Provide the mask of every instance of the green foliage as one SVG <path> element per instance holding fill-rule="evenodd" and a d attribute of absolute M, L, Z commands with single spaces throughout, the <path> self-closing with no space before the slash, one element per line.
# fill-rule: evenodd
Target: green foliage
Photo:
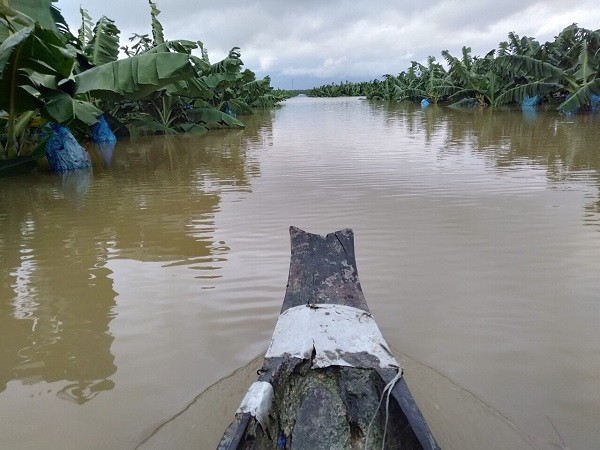
<path fill-rule="evenodd" d="M 567 111 L 589 108 L 593 96 L 600 94 L 600 30 L 591 31 L 572 24 L 564 29 L 553 41 L 542 44 L 530 37 L 520 37 L 513 32 L 508 33 L 507 41 L 500 42 L 497 50 L 492 50 L 482 57 L 472 56 L 470 47 L 463 46 L 460 58 L 453 56 L 446 50 L 441 52 L 447 67 L 438 64 L 431 55 L 425 64 L 413 61 L 408 69 L 396 76 L 384 75 L 382 80 L 374 80 L 370 82 L 331 84 L 309 90 L 309 95 L 326 97 L 344 95 L 366 95 L 369 99 L 395 101 L 419 101 L 425 97 L 433 103 L 444 102 L 456 107 L 475 106 L 497 106 L 509 103 L 519 103 L 527 97 L 539 96 L 546 102 L 555 102 L 560 99 L 557 109 Z"/>
<path fill-rule="evenodd" d="M 88 70 L 74 77 L 77 84 L 76 93 L 81 94 L 87 93 L 96 98 L 108 100 L 133 99 L 140 99 L 165 86 L 177 81 L 193 77 L 196 73 L 186 54 L 162 52 L 164 53 L 149 53 L 114 61 Z"/>
<path fill-rule="evenodd" d="M 517 103 L 528 97 L 533 97 L 540 94 L 545 95 L 549 94 L 554 91 L 560 90 L 562 86 L 557 83 L 548 83 L 540 81 L 526 84 L 521 84 L 505 91 L 497 98 L 495 104 L 500 105 L 510 103 Z"/>
<path fill-rule="evenodd" d="M 149 4 L 151 8 L 151 23 L 153 39 L 153 45 L 156 46 L 161 45 L 165 43 L 164 32 L 162 25 L 158 19 L 158 15 L 162 12 L 158 9 L 156 4 L 150 0 L 149 0 Z"/>
<path fill-rule="evenodd" d="M 187 112 L 187 117 L 196 123 L 210 124 L 213 123 L 229 126 L 235 126 L 243 128 L 244 127 L 243 123 L 226 113 L 218 110 L 208 105 L 207 106 L 194 108 Z"/>
<path fill-rule="evenodd" d="M 112 20 L 103 16 L 98 21 L 91 35 L 91 39 L 85 44 L 84 53 L 90 63 L 94 66 L 97 66 L 118 60 L 119 51 L 119 30 Z"/>
<path fill-rule="evenodd" d="M 34 22 L 38 23 L 40 27 L 59 33 L 59 29 L 55 19 L 58 18 L 64 24 L 64 20 L 58 11 L 52 4 L 55 0 L 2 0 L 0 3 L 0 42 L 4 41 L 9 35 L 22 28 L 33 26 Z"/>
<path fill-rule="evenodd" d="M 564 71 L 550 63 L 529 56 L 521 55 L 511 55 L 502 56 L 496 59 L 496 62 L 499 68 L 503 68 L 507 70 L 515 77 L 520 77 L 534 79 L 558 80 L 564 76 Z"/>
<path fill-rule="evenodd" d="M 93 38 L 93 20 L 87 11 L 80 7 L 81 20 L 81 24 L 78 33 L 78 42 L 82 48 L 86 48 Z"/>
<path fill-rule="evenodd" d="M 102 113 L 91 105 L 83 105 L 71 98 L 74 88 L 72 73 L 75 62 L 75 50 L 64 45 L 60 36 L 53 31 L 41 28 L 36 22 L 35 26 L 22 28 L 11 35 L 0 44 L 0 109 L 8 112 L 7 125 L 7 143 L 3 153 L 9 157 L 15 157 L 19 152 L 16 136 L 20 133 L 19 118 L 22 114 L 37 110 L 49 120 L 60 122 L 76 119 L 88 123 L 93 123 L 97 120 L 89 115 Z M 73 114 L 67 118 L 61 107 L 66 107 Z M 65 101 L 67 97 L 71 100 L 67 107 Z"/>
<path fill-rule="evenodd" d="M 569 111 L 573 111 L 591 104 L 592 95 L 600 96 L 600 77 L 598 77 L 583 85 L 572 95 L 559 105 L 559 110 Z"/>
<path fill-rule="evenodd" d="M 126 45 L 121 47 L 121 50 L 128 56 L 135 56 L 139 54 L 147 51 L 151 48 L 151 44 L 152 40 L 149 38 L 148 34 L 141 35 L 134 33 L 128 40 L 134 44 L 130 47 Z"/>
<path fill-rule="evenodd" d="M 91 91 L 92 96 L 103 98 L 105 109 L 109 109 L 113 115 L 126 124 L 133 134 L 192 132 L 197 133 L 216 126 L 242 127 L 243 123 L 234 116 L 252 113 L 252 108 L 257 107 L 273 106 L 282 100 L 273 94 L 269 79 L 257 80 L 254 72 L 247 69 L 242 70 L 243 65 L 239 48 L 235 46 L 223 60 L 213 63 L 209 60 L 208 53 L 202 42 L 185 40 L 169 41 L 164 38 L 164 30 L 157 17 L 160 12 L 154 3 L 150 1 L 153 40 L 146 35 L 135 34 L 130 40 L 135 45 L 121 48 L 134 62 L 136 58 L 150 58 L 150 55 L 177 55 L 188 59 L 194 71 L 185 76 L 162 85 L 153 95 L 148 95 L 137 85 L 135 89 L 136 95 L 125 94 L 115 85 L 111 84 L 103 92 Z M 93 73 L 82 77 L 90 77 L 90 82 L 99 82 L 91 80 L 97 75 Z M 135 66 L 138 72 L 147 64 Z M 201 56 L 193 55 L 193 51 L 199 51 Z M 172 56 L 153 56 L 160 58 L 169 58 Z M 172 63 L 167 68 L 174 67 Z M 78 92 L 87 90 L 82 88 Z M 120 93 L 120 97 L 114 93 Z"/>
<path fill-rule="evenodd" d="M 526 96 L 539 95 L 547 98 L 562 97 L 568 97 L 558 106 L 559 110 L 572 111 L 590 106 L 591 100 L 591 94 L 598 94 L 598 81 L 600 77 L 600 31 L 592 31 L 578 27 L 574 24 L 565 28 L 553 42 L 546 43 L 538 49 L 533 45 L 515 48 L 513 53 L 504 55 L 498 58 L 499 64 L 503 67 L 515 78 L 519 80 L 517 84 L 497 99 L 497 104 L 512 101 L 520 101 Z"/>
<path fill-rule="evenodd" d="M 132 47 L 120 47 L 119 30 L 112 20 L 103 15 L 95 24 L 88 12 L 80 8 L 81 23 L 76 37 L 72 35 L 58 9 L 52 5 L 54 0 L 1 0 L 0 5 L 0 118 L 4 124 L 6 140 L 0 152 L 0 157 L 14 157 L 19 154 L 20 144 L 31 121 L 35 117 L 74 127 L 84 128 L 96 122 L 99 115 L 106 111 L 112 112 L 117 120 L 144 133 L 173 133 L 180 132 L 201 133 L 214 126 L 243 127 L 243 123 L 234 116 L 241 114 L 251 114 L 253 107 L 273 105 L 285 97 L 273 93 L 269 79 L 257 80 L 253 71 L 243 68 L 239 47 L 234 47 L 223 60 L 211 64 L 203 43 L 185 40 L 169 41 L 165 39 L 163 27 L 158 18 L 160 11 L 153 1 L 149 0 L 152 36 L 135 34 L 130 39 Z M 118 59 L 120 49 L 129 57 Z M 199 50 L 201 57 L 192 55 L 193 50 Z"/>
<path fill-rule="evenodd" d="M 368 96 L 372 89 L 371 83 L 354 83 L 347 81 L 338 84 L 334 83 L 314 88 L 308 91 L 306 95 L 313 97 L 329 97 L 352 96 Z"/>

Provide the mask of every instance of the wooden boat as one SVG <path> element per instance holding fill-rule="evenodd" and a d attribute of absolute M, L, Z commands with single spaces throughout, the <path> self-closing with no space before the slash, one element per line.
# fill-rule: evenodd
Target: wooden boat
<path fill-rule="evenodd" d="M 390 351 L 371 315 L 361 288 L 356 267 L 353 230 L 347 229 L 321 236 L 290 227 L 291 255 L 288 283 L 282 308 L 257 381 L 251 385 L 232 422 L 225 432 L 219 444 L 218 449 L 362 449 L 369 448 L 404 449 L 440 449 L 402 377 L 402 370 Z"/>

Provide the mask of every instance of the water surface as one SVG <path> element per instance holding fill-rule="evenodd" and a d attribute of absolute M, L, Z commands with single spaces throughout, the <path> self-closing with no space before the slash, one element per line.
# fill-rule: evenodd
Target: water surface
<path fill-rule="evenodd" d="M 524 115 L 521 111 L 459 110 L 376 104 L 357 99 L 294 99 L 281 108 L 246 118 L 246 130 L 213 132 L 201 137 L 156 137 L 121 142 L 113 149 L 92 148 L 94 172 L 60 176 L 46 173 L 0 180 L 0 448 L 135 448 L 151 431 L 183 409 L 202 391 L 265 351 L 285 292 L 289 257 L 289 224 L 322 234 L 349 226 L 355 230 L 359 275 L 372 312 L 390 346 L 444 376 L 514 424 L 538 448 L 595 449 L 600 441 L 600 280 L 600 117 L 592 116 L 563 117 L 552 111 Z M 222 431 L 212 421 L 204 433 L 216 440 Z"/>

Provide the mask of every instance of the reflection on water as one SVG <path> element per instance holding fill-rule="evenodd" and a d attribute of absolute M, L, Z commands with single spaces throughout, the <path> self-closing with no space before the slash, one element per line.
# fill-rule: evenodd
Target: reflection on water
<path fill-rule="evenodd" d="M 104 266 L 108 256 L 107 248 L 86 231 L 77 220 L 78 214 L 85 214 L 85 199 L 92 174 L 86 171 L 56 176 L 39 184 L 23 179 L 3 187 L 2 212 L 0 216 L 1 259 L 3 270 L 0 286 L 0 331 L 2 344 L 0 348 L 0 391 L 5 391 L 8 381 L 19 380 L 26 384 L 62 382 L 54 388 L 58 397 L 81 403 L 91 400 L 101 391 L 112 389 L 113 383 L 109 378 L 115 371 L 114 358 L 110 351 L 113 338 L 108 332 L 115 300 L 110 273 Z"/>
<path fill-rule="evenodd" d="M 589 448 L 598 441 L 600 350 L 599 328 L 600 212 L 600 119 L 598 115 L 563 117 L 552 111 L 470 110 L 371 103 L 355 99 L 294 99 L 280 109 L 245 118 L 246 130 L 215 131 L 203 136 L 154 137 L 118 142 L 113 149 L 92 148 L 93 171 L 62 176 L 46 174 L 0 180 L 0 415 L 0 447 L 63 448 L 66 428 L 74 448 L 131 448 L 191 402 L 199 393 L 265 350 L 281 305 L 289 262 L 288 226 L 292 224 L 320 234 L 347 226 L 355 229 L 361 281 L 374 316 L 391 346 L 441 373 L 512 422 L 540 449 L 560 445 L 555 428 L 570 448 Z M 197 425 L 206 442 L 216 442 L 222 429 L 213 420 L 209 429 Z M 217 392 L 231 404 L 233 392 Z M 39 424 L 34 432 L 26 424 Z"/>
<path fill-rule="evenodd" d="M 3 267 L 0 288 L 0 393 L 12 379 L 28 385 L 43 382 L 53 385 L 47 390 L 60 398 L 81 404 L 116 386 L 111 377 L 117 370 L 111 348 L 114 338 L 110 330 L 117 294 L 113 288 L 113 273 L 106 264 L 110 260 L 123 258 L 141 261 L 161 261 L 167 266 L 182 265 L 201 270 L 197 276 L 210 281 L 216 277 L 229 249 L 225 243 L 213 241 L 214 217 L 219 208 L 221 190 L 233 187 L 238 192 L 249 191 L 248 180 L 258 175 L 258 165 L 245 155 L 245 140 L 258 139 L 261 129 L 246 134 L 218 132 L 212 140 L 203 142 L 183 136 L 143 139 L 139 141 L 105 145 L 93 144 L 96 155 L 102 159 L 93 170 L 54 175 L 42 172 L 32 177 L 2 180 L 0 211 L 0 261 Z"/>
<path fill-rule="evenodd" d="M 91 143 L 90 146 L 93 151 L 93 153 L 99 157 L 101 161 L 102 167 L 106 168 L 110 167 L 112 162 L 112 158 L 116 145 L 116 141 L 110 141 L 108 142 L 99 142 Z"/>
<path fill-rule="evenodd" d="M 410 105 L 402 106 L 380 104 L 373 107 L 388 125 L 402 127 L 408 136 L 418 137 L 423 136 L 427 146 L 435 148 L 439 158 L 451 159 L 459 155 L 471 154 L 482 158 L 499 172 L 531 169 L 543 171 L 544 177 L 541 181 L 561 184 L 560 188 L 565 188 L 569 181 L 599 181 L 600 155 L 598 151 L 600 115 L 578 115 L 568 118 L 550 109 L 531 108 L 495 110 L 489 109 L 452 109 L 435 106 L 421 112 Z"/>

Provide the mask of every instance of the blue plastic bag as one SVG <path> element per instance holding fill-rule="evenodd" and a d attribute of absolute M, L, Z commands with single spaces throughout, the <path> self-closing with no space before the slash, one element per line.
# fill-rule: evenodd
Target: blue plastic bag
<path fill-rule="evenodd" d="M 592 111 L 597 111 L 600 107 L 600 95 L 595 94 L 591 94 L 591 101 L 590 99 L 591 107 Z"/>
<path fill-rule="evenodd" d="M 230 116 L 235 118 L 236 117 L 236 113 L 232 110 L 227 102 L 225 102 L 220 110 L 226 114 L 230 115 Z"/>
<path fill-rule="evenodd" d="M 531 108 L 536 106 L 539 102 L 539 95 L 534 95 L 536 96 L 529 97 L 529 96 L 524 98 L 521 102 L 521 106 L 524 108 Z"/>
<path fill-rule="evenodd" d="M 423 98 L 421 101 L 421 106 L 424 107 L 428 107 L 430 104 L 429 100 L 427 98 Z"/>
<path fill-rule="evenodd" d="M 81 169 L 87 169 L 92 167 L 91 160 L 88 153 L 76 140 L 68 128 L 54 124 L 53 123 L 51 126 L 53 132 L 46 145 L 45 152 L 51 170 L 55 172 L 64 172 Z"/>
<path fill-rule="evenodd" d="M 91 126 L 91 135 L 90 137 L 93 142 L 115 142 L 117 141 L 116 137 L 110 128 L 104 116 L 100 116 L 97 123 Z"/>

